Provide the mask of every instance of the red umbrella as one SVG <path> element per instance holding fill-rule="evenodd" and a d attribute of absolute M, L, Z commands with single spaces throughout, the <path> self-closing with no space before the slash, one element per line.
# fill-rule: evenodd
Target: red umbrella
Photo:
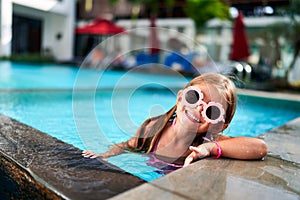
<path fill-rule="evenodd" d="M 242 13 L 239 12 L 239 13 L 236 19 L 235 18 L 233 33 L 233 41 L 230 58 L 232 60 L 246 60 L 250 54 L 249 49 L 247 37 L 244 29 L 245 27 L 243 20 L 243 16 Z"/>
<path fill-rule="evenodd" d="M 105 35 L 112 35 L 124 32 L 125 30 L 125 29 L 119 26 L 118 26 L 111 21 L 102 18 L 98 18 L 91 23 L 86 25 L 85 26 L 76 28 L 75 32 L 79 34 L 88 34 Z"/>
<path fill-rule="evenodd" d="M 150 19 L 150 45 L 149 43 L 150 47 L 150 53 L 149 51 L 150 55 L 151 55 L 159 53 L 160 49 L 159 48 L 159 41 L 157 33 L 155 21 L 156 17 L 152 15 Z"/>

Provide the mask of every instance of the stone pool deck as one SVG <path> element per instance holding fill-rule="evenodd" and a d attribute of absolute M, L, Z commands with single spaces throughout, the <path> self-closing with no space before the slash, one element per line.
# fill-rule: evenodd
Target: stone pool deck
<path fill-rule="evenodd" d="M 284 125 L 260 136 L 267 143 L 269 150 L 268 156 L 262 161 L 244 161 L 228 159 L 204 159 L 184 168 L 171 173 L 152 182 L 148 183 L 100 159 L 86 159 L 81 157 L 81 151 L 74 147 L 37 130 L 0 114 L 0 199 L 109 199 L 113 200 L 126 199 L 138 200 L 143 199 L 213 199 L 248 200 L 265 199 L 279 200 L 300 199 L 300 122 L 300 118 L 295 119 Z M 273 98 L 282 98 L 281 94 L 259 92 L 260 97 L 269 95 Z M 296 100 L 300 102 L 300 95 L 285 95 L 286 99 Z M 254 92 L 244 91 L 240 92 L 250 95 Z"/>

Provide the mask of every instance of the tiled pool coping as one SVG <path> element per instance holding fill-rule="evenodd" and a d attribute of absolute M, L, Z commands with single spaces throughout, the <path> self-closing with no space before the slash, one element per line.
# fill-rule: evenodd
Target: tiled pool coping
<path fill-rule="evenodd" d="M 50 136 L 0 114 L 0 171 L 1 179 L 0 184 L 1 188 L 0 199 L 4 197 L 14 198 L 23 197 L 30 199 L 104 199 L 110 198 L 114 200 L 125 199 L 219 199 L 300 199 L 300 153 L 299 149 L 300 139 L 300 117 L 284 125 L 260 136 L 265 140 L 269 148 L 269 153 L 264 161 L 242 161 L 227 159 L 203 159 L 183 169 L 178 170 L 170 174 L 148 183 L 117 168 L 104 161 L 81 158 L 81 151 Z M 247 95 L 254 95 L 276 97 L 282 98 L 282 94 L 243 90 L 238 93 L 247 93 Z M 284 95 L 291 99 L 300 101 L 299 95 Z M 12 194 L 12 190 L 16 193 Z"/>

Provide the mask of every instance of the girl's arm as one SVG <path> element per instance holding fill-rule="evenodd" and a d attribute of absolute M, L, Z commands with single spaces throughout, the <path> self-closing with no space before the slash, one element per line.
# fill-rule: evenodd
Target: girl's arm
<path fill-rule="evenodd" d="M 112 156 L 115 156 L 124 153 L 125 150 L 128 150 L 136 148 L 139 133 L 142 127 L 140 126 L 136 132 L 135 136 L 128 140 L 128 141 L 113 145 L 112 148 L 107 151 L 103 153 L 97 154 L 90 150 L 86 150 L 82 152 L 82 156 L 88 158 L 98 158 L 96 157 L 108 158 Z"/>
<path fill-rule="evenodd" d="M 221 135 L 218 140 L 218 143 L 221 149 L 222 153 L 222 157 L 245 160 L 249 160 L 260 159 L 267 155 L 267 146 L 263 140 L 257 138 L 241 137 L 229 138 L 231 137 Z M 189 147 L 192 152 L 185 160 L 185 166 L 189 164 L 193 161 L 198 159 L 204 157 L 211 155 L 212 156 L 216 156 L 219 154 L 218 149 L 218 145 L 213 142 L 210 142 L 199 145 L 198 147 Z"/>
<path fill-rule="evenodd" d="M 250 160 L 261 159 L 267 155 L 267 147 L 266 143 L 262 140 L 257 138 L 241 137 L 229 138 L 229 137 L 225 139 L 220 138 L 219 142 L 218 140 L 220 146 L 222 150 L 222 156 L 225 157 L 237 159 Z M 216 147 L 212 149 L 211 154 L 213 155 L 217 155 L 217 149 Z M 222 136 L 225 137 L 227 136 Z"/>
<path fill-rule="evenodd" d="M 90 150 L 86 150 L 82 152 L 82 156 L 88 158 L 95 158 L 99 157 L 104 158 L 109 158 L 109 157 L 118 155 L 124 153 L 125 150 L 128 149 L 134 148 L 134 145 L 136 141 L 136 137 L 134 137 L 128 140 L 128 141 L 113 145 L 113 147 L 106 152 L 105 153 L 97 154 Z"/>
<path fill-rule="evenodd" d="M 82 152 L 82 156 L 88 158 L 95 158 L 99 157 L 106 158 L 124 153 L 125 150 L 129 150 L 134 149 L 137 147 L 138 139 L 140 137 L 140 133 L 142 129 L 145 129 L 144 133 L 145 132 L 147 132 L 152 125 L 157 121 L 148 119 L 139 127 L 135 134 L 135 136 L 128 140 L 128 141 L 113 145 L 113 147 L 106 152 L 105 153 L 97 154 L 89 150 L 86 150 Z"/>

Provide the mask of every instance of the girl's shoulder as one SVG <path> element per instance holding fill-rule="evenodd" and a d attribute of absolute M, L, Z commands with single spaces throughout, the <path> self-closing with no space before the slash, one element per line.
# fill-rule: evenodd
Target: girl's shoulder
<path fill-rule="evenodd" d="M 218 141 L 225 140 L 232 138 L 232 137 L 220 134 L 218 137 Z"/>

